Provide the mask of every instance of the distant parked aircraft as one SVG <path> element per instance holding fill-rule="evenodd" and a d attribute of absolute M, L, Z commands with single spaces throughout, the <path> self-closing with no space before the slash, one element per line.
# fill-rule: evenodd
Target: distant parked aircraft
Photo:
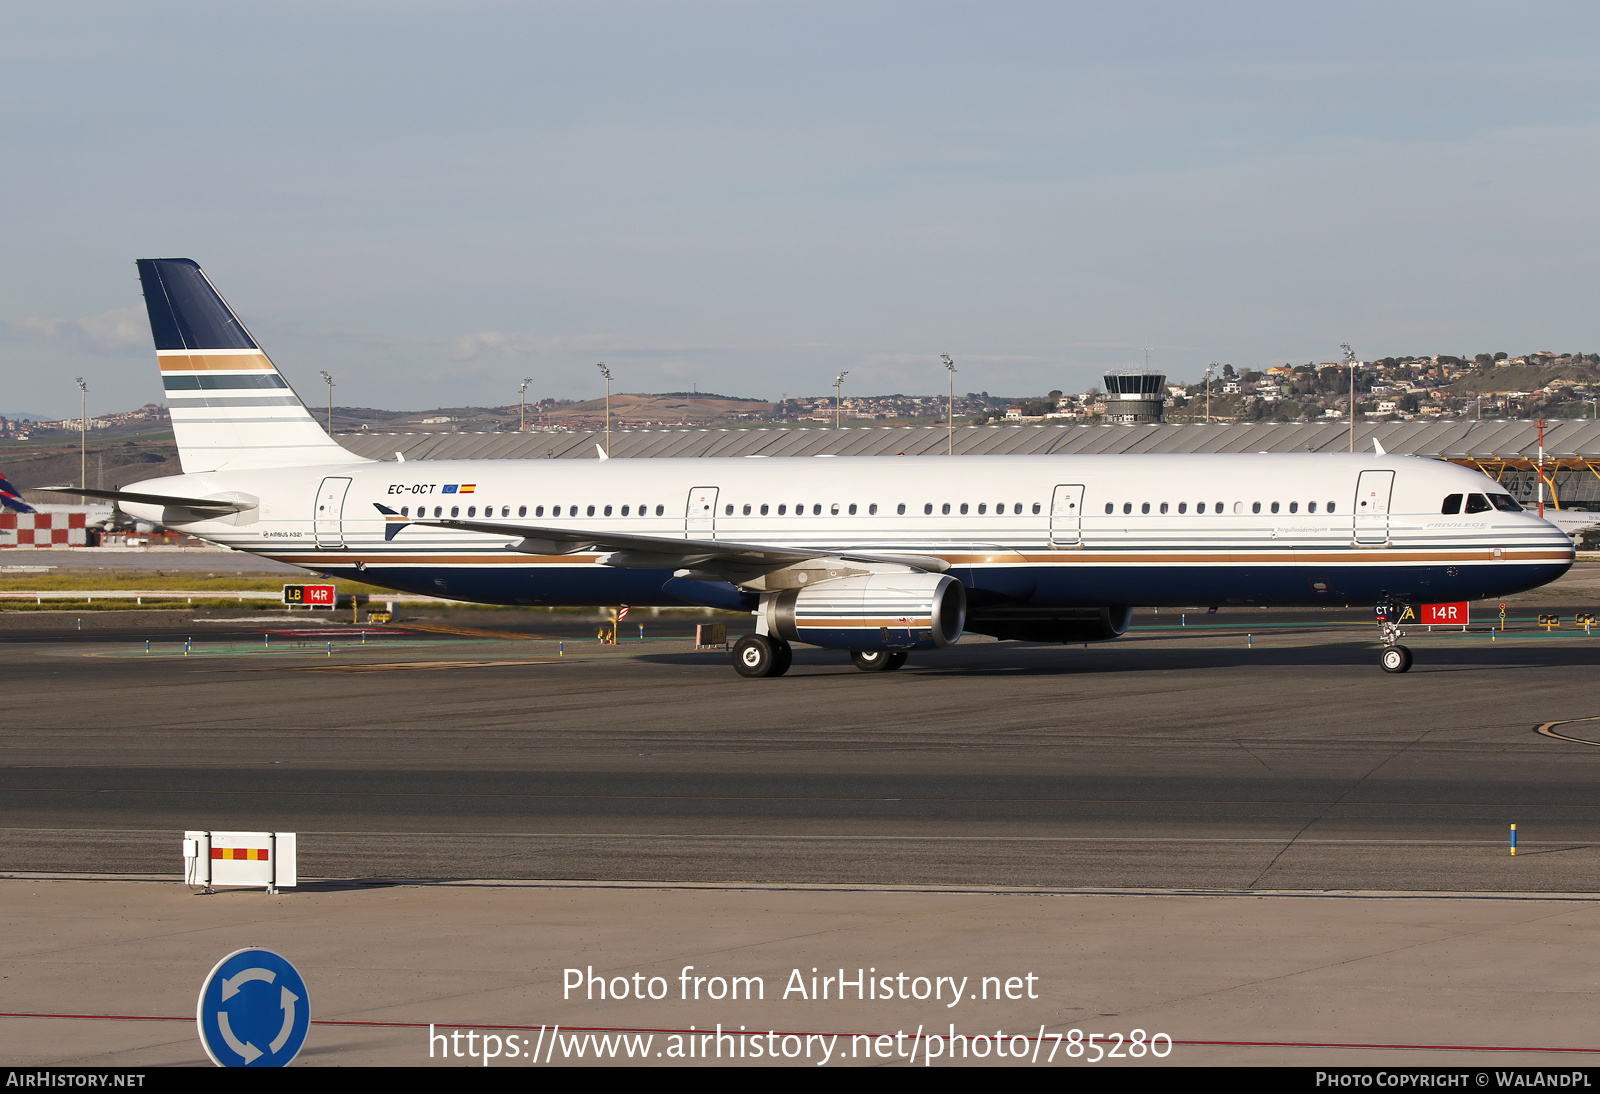
<path fill-rule="evenodd" d="M 20 493 L 8 479 L 0 474 L 0 507 L 8 508 L 20 513 L 33 513 L 37 511 L 22 500 Z"/>

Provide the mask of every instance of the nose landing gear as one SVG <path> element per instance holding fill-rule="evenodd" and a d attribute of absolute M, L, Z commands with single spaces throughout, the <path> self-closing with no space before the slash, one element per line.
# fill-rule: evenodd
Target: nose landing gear
<path fill-rule="evenodd" d="M 1405 646 L 1398 643 L 1405 633 L 1398 624 L 1407 612 L 1406 606 L 1392 602 L 1378 605 L 1376 618 L 1380 631 L 1380 641 L 1384 644 L 1380 654 L 1380 665 L 1383 671 L 1390 673 L 1405 673 L 1413 666 L 1412 652 Z"/>

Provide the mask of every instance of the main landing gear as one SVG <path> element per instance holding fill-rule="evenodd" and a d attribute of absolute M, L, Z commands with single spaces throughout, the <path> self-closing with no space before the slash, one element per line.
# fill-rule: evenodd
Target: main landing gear
<path fill-rule="evenodd" d="M 733 666 L 740 675 L 750 678 L 780 676 L 787 672 L 792 664 L 792 647 L 783 640 L 761 635 L 745 635 L 734 644 L 731 654 Z"/>
<path fill-rule="evenodd" d="M 867 651 L 851 651 L 851 660 L 858 669 L 869 672 L 891 671 L 898 670 L 906 663 L 908 655 L 903 651 L 865 650 Z"/>

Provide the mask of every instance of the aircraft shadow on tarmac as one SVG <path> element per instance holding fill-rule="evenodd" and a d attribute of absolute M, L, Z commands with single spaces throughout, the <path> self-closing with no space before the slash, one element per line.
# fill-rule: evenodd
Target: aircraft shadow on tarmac
<path fill-rule="evenodd" d="M 1061 646 L 1006 642 L 911 655 L 905 669 L 893 675 L 1040 676 L 1195 670 L 1221 670 L 1245 667 L 1304 668 L 1359 666 L 1379 673 L 1376 643 L 1345 642 L 1300 646 L 1208 647 L 1148 649 L 1135 643 L 1124 646 Z M 1410 674 L 1536 668 L 1569 669 L 1591 667 L 1600 661 L 1600 651 L 1580 646 L 1522 645 L 1509 641 L 1478 646 L 1412 645 L 1415 661 Z M 839 651 L 795 648 L 793 668 L 812 676 L 825 669 L 846 675 L 864 675 Z M 635 660 L 653 665 L 730 668 L 718 656 L 701 653 L 640 654 Z"/>

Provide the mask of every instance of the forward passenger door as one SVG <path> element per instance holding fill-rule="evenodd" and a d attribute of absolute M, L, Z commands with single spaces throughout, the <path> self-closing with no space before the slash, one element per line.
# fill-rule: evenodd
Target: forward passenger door
<path fill-rule="evenodd" d="M 1389 511 L 1394 475 L 1394 471 L 1362 471 L 1359 477 L 1354 508 L 1354 541 L 1358 544 L 1387 544 L 1389 540 Z"/>

